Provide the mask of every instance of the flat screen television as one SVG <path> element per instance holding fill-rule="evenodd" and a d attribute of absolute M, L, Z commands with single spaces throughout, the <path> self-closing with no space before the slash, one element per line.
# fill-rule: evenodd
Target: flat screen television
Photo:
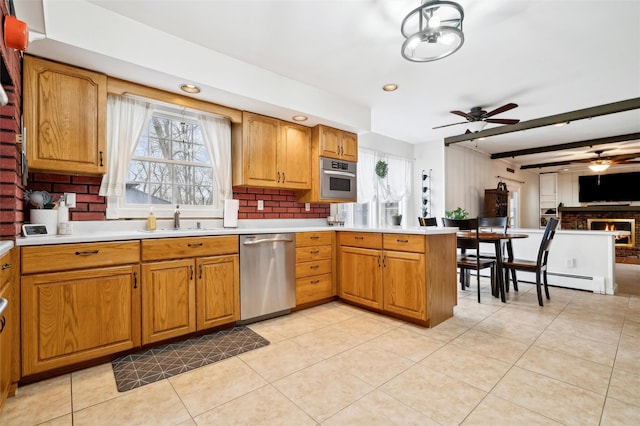
<path fill-rule="evenodd" d="M 579 176 L 579 202 L 601 202 L 640 201 L 640 172 L 631 172 L 629 173 L 624 173 L 600 175 L 593 175 Z"/>

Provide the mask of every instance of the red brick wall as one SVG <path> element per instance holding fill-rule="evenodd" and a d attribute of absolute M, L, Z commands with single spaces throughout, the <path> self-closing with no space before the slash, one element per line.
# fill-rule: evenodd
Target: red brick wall
<path fill-rule="evenodd" d="M 233 187 L 233 198 L 240 200 L 239 219 L 291 219 L 324 218 L 330 215 L 330 209 L 328 204 L 310 203 L 310 211 L 305 211 L 305 204 L 297 202 L 294 191 L 254 188 Z M 105 220 L 106 202 L 104 197 L 98 195 L 101 177 L 91 177 L 36 173 L 29 176 L 28 189 L 48 191 L 56 199 L 60 198 L 64 192 L 76 192 L 76 208 L 70 208 L 70 219 L 75 221 L 88 220 Z M 264 209 L 260 211 L 257 208 L 258 200 L 264 200 Z"/>
<path fill-rule="evenodd" d="M 305 203 L 300 203 L 296 201 L 296 197 L 294 192 L 290 190 L 282 190 L 255 188 L 233 187 L 233 198 L 240 200 L 239 212 L 238 219 L 294 219 L 317 218 L 324 218 L 330 216 L 330 209 L 329 204 L 324 204 L 310 203 L 310 211 L 305 211 Z M 260 211 L 257 208 L 258 200 L 264 200 L 264 209 Z"/>
<path fill-rule="evenodd" d="M 33 173 L 29 175 L 28 185 L 28 189 L 35 190 L 47 191 L 57 200 L 66 192 L 71 192 L 76 193 L 76 208 L 70 208 L 70 220 L 78 221 L 85 220 L 105 220 L 106 202 L 105 198 L 98 195 L 102 177 L 75 176 L 54 174 Z"/>
<path fill-rule="evenodd" d="M 640 258 L 640 212 L 629 211 L 609 212 L 567 212 L 563 211 L 561 214 L 561 229 L 573 229 L 588 230 L 588 219 L 635 219 L 635 243 L 634 247 L 615 247 L 616 257 L 620 259 L 629 258 Z"/>
<path fill-rule="evenodd" d="M 21 182 L 20 165 L 20 145 L 16 144 L 18 134 L 20 134 L 22 84 L 21 79 L 21 62 L 19 52 L 13 49 L 5 48 L 4 37 L 0 37 L 0 59 L 8 72 L 4 75 L 0 76 L 2 85 L 9 99 L 8 105 L 0 107 L 0 239 L 13 239 L 20 234 L 23 217 L 23 187 Z M 0 11 L 3 18 L 8 14 L 5 2 L 0 2 Z"/>

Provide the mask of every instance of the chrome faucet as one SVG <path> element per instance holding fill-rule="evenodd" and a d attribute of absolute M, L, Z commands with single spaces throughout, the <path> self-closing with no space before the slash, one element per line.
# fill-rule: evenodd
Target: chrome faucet
<path fill-rule="evenodd" d="M 179 204 L 178 206 L 177 204 L 176 209 L 174 212 L 174 229 L 179 229 L 180 227 L 180 217 Z"/>

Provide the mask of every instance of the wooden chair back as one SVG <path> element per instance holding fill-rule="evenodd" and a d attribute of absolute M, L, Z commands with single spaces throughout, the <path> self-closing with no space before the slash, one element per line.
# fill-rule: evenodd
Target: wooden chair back
<path fill-rule="evenodd" d="M 502 217 L 478 217 L 478 225 L 480 229 L 489 228 L 493 229 L 495 233 L 496 232 L 506 233 L 508 226 L 508 219 L 507 215 Z"/>
<path fill-rule="evenodd" d="M 454 219 L 442 218 L 443 225 L 446 227 L 457 227 L 461 231 L 471 231 L 475 232 L 476 238 L 457 238 L 457 247 L 463 250 L 469 249 L 478 250 L 479 246 L 478 233 L 478 219 L 475 218 L 471 219 Z"/>
<path fill-rule="evenodd" d="M 418 218 L 420 226 L 437 226 L 437 222 L 436 218 L 432 217 L 429 218 L 419 217 Z"/>

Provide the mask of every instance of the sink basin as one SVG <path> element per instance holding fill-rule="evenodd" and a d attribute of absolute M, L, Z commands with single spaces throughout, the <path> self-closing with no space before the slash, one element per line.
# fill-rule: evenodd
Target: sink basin
<path fill-rule="evenodd" d="M 211 231 L 217 229 L 215 228 L 206 228 L 186 227 L 182 227 L 180 228 L 159 228 L 154 231 L 144 230 L 137 230 L 140 232 L 150 233 L 157 232 L 178 232 L 182 231 L 186 232 L 201 231 Z"/>

